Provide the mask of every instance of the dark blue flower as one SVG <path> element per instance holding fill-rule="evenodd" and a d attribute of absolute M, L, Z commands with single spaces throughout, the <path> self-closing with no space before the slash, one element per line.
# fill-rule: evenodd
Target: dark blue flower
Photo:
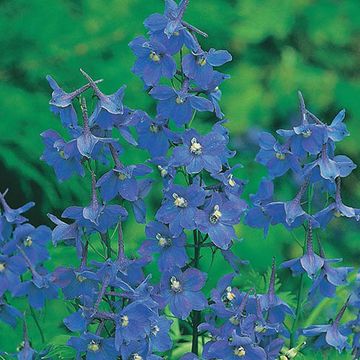
<path fill-rule="evenodd" d="M 131 41 L 129 45 L 132 50 L 137 57 L 137 59 L 132 70 L 137 75 L 142 78 L 146 85 L 151 86 L 157 85 L 162 76 L 170 79 L 176 74 L 176 63 L 172 57 L 168 54 L 165 46 L 155 40 L 148 40 L 144 37 L 140 36 Z"/>
<path fill-rule="evenodd" d="M 167 86 L 156 86 L 149 92 L 154 98 L 158 100 L 157 109 L 158 114 L 168 119 L 172 119 L 179 126 L 189 123 L 193 115 L 193 110 L 202 111 L 213 111 L 213 105 L 209 100 L 188 92 L 187 86 L 184 86 L 180 91 Z"/>
<path fill-rule="evenodd" d="M 70 338 L 67 344 L 75 349 L 79 358 L 84 354 L 86 355 L 86 359 L 91 360 L 116 360 L 119 355 L 115 348 L 114 343 L 114 338 L 111 337 L 107 338 L 103 338 L 97 335 L 89 333 L 85 333 L 78 337 L 74 337 Z"/>
<path fill-rule="evenodd" d="M 182 272 L 179 268 L 175 268 L 162 274 L 161 285 L 162 294 L 172 313 L 177 317 L 183 320 L 187 318 L 192 310 L 203 310 L 207 305 L 207 301 L 201 290 L 206 281 L 207 275 L 194 268 L 189 268 Z"/>
<path fill-rule="evenodd" d="M 12 256 L 8 256 L 0 254 L 0 297 L 8 290 L 13 291 L 16 286 L 20 283 L 20 277 L 26 270 L 26 265 L 24 261 L 21 256 L 17 255 Z"/>
<path fill-rule="evenodd" d="M 66 143 L 56 131 L 48 130 L 41 134 L 45 145 L 44 152 L 40 159 L 44 161 L 49 165 L 53 167 L 57 178 L 61 181 L 65 180 L 71 177 L 74 173 L 84 177 L 84 170 L 81 163 L 81 159 L 82 157 L 78 149 L 76 140 L 72 140 Z"/>
<path fill-rule="evenodd" d="M 155 253 L 159 253 L 160 255 L 157 262 L 161 272 L 176 267 L 181 267 L 185 265 L 188 259 L 188 257 L 185 249 L 186 237 L 183 232 L 176 236 L 172 234 L 168 227 L 161 223 L 153 221 L 146 225 L 146 232 L 147 240 L 142 245 L 140 249 L 141 254 L 149 255 Z"/>
<path fill-rule="evenodd" d="M 100 187 L 100 191 L 102 196 L 104 200 L 109 201 L 116 197 L 119 194 L 123 198 L 130 201 L 134 201 L 137 199 L 139 190 L 138 182 L 135 177 L 144 175 L 149 174 L 152 170 L 145 165 L 136 165 L 124 166 L 120 167 L 118 166 L 103 175 L 97 182 L 97 187 Z"/>
<path fill-rule="evenodd" d="M 227 200 L 220 195 L 215 193 L 206 203 L 204 210 L 199 210 L 196 215 L 196 223 L 200 231 L 204 233 L 207 233 L 214 244 L 222 249 L 228 249 L 233 239 L 236 239 L 236 234 L 234 228 L 235 224 L 239 223 L 242 212 L 246 209 L 246 205 L 240 204 Z"/>
<path fill-rule="evenodd" d="M 208 52 L 200 49 L 195 53 L 185 55 L 182 62 L 184 74 L 189 78 L 194 80 L 197 84 L 206 89 L 208 88 L 209 84 L 213 80 L 214 72 L 213 67 L 220 66 L 232 60 L 232 56 L 228 51 L 224 50 L 216 50 L 212 48 Z"/>
<path fill-rule="evenodd" d="M 282 145 L 276 141 L 276 140 L 270 133 L 262 132 L 259 137 L 259 142 L 260 150 L 257 155 L 255 160 L 260 163 L 264 165 L 268 168 L 269 174 L 273 177 L 278 177 L 284 175 L 290 168 L 295 172 L 300 172 L 301 168 L 298 160 L 296 156 L 292 154 L 289 147 L 289 143 Z"/>
<path fill-rule="evenodd" d="M 185 132 L 182 137 L 183 145 L 175 147 L 172 157 L 172 164 L 175 166 L 185 166 L 188 173 L 197 173 L 204 169 L 211 173 L 216 173 L 220 171 L 222 167 L 222 160 L 225 154 L 226 140 L 220 132 L 212 131 L 204 136 L 200 136 L 195 130 L 191 129 Z"/>
<path fill-rule="evenodd" d="M 164 195 L 164 201 L 156 214 L 156 219 L 166 224 L 169 224 L 170 230 L 175 236 L 179 236 L 183 229 L 194 230 L 196 227 L 195 220 L 195 216 L 197 212 L 197 208 L 204 204 L 205 194 L 204 190 L 195 183 L 188 187 L 184 187 L 177 185 L 171 185 Z"/>

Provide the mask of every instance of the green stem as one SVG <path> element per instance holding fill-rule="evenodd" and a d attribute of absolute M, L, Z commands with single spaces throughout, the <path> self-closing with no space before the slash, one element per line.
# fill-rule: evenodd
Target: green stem
<path fill-rule="evenodd" d="M 44 344 L 45 343 L 45 339 L 44 334 L 41 327 L 36 315 L 36 314 L 33 308 L 30 305 L 30 311 L 36 325 L 40 334 L 42 343 Z"/>
<path fill-rule="evenodd" d="M 193 310 L 192 315 L 192 352 L 196 355 L 200 354 L 199 353 L 199 338 L 198 327 L 201 321 L 201 313 L 198 311 Z M 194 246 L 194 267 L 197 268 L 199 267 L 200 252 L 201 248 L 199 241 L 199 239 L 197 230 L 193 230 Z"/>
<path fill-rule="evenodd" d="M 300 278 L 300 282 L 298 292 L 297 299 L 296 312 L 294 321 L 292 326 L 290 338 L 290 348 L 293 348 L 295 344 L 295 336 L 297 328 L 299 317 L 300 317 L 301 309 L 302 296 L 304 281 L 304 274 L 301 274 Z"/>

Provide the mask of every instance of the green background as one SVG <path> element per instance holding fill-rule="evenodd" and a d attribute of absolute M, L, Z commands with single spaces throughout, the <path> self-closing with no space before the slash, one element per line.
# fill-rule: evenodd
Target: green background
<path fill-rule="evenodd" d="M 340 109 L 345 108 L 347 112 L 346 123 L 352 135 L 344 140 L 337 150 L 350 156 L 355 162 L 360 163 L 360 78 L 358 69 L 360 64 L 360 14 L 358 0 L 333 1 L 285 0 L 191 0 L 185 19 L 209 34 L 209 39 L 200 39 L 204 48 L 228 49 L 233 55 L 233 61 L 222 69 L 232 76 L 223 86 L 222 108 L 228 119 L 227 127 L 231 130 L 231 147 L 239 151 L 235 161 L 244 164 L 238 175 L 249 180 L 245 194 L 255 192 L 260 180 L 266 173 L 264 168 L 253 161 L 257 148 L 254 142 L 254 133 L 263 129 L 273 132 L 280 127 L 289 128 L 298 118 L 297 90 L 302 89 L 308 108 L 326 122 L 330 122 Z M 58 183 L 51 168 L 39 160 L 43 150 L 40 133 L 49 128 L 61 131 L 60 122 L 47 110 L 51 91 L 44 77 L 50 73 L 67 92 L 86 83 L 79 72 L 80 67 L 96 78 L 103 78 L 102 91 L 112 94 L 122 83 L 127 85 L 125 100 L 126 106 L 145 110 L 154 115 L 154 101 L 144 93 L 141 81 L 130 71 L 135 58 L 127 45 L 134 37 L 145 33 L 142 22 L 151 13 L 162 12 L 163 4 L 160 0 L 61 0 L 56 1 L 34 0 L 0 1 L 0 156 L 0 191 L 10 188 L 7 199 L 14 208 L 34 199 L 38 205 L 28 213 L 33 224 L 49 223 L 45 214 L 49 212 L 59 215 L 64 208 L 74 204 L 87 204 L 89 199 L 89 180 L 74 178 L 63 183 Z M 252 267 L 241 271 L 239 283 L 250 287 L 270 265 L 272 256 L 276 256 L 278 262 L 300 254 L 301 250 L 290 234 L 281 227 L 272 228 L 267 239 L 263 238 L 261 231 L 239 226 L 237 232 L 244 241 L 234 247 L 242 258 L 251 260 Z M 347 265 L 359 266 L 359 225 L 340 219 L 333 222 L 326 233 L 320 233 L 328 256 L 343 257 Z M 48 341 L 64 331 L 60 318 L 69 312 L 60 301 L 48 307 L 40 316 Z M 144 238 L 144 226 L 136 224 L 132 217 L 124 226 L 127 253 L 132 254 Z M 360 204 L 359 169 L 344 181 L 343 202 L 355 207 Z M 21 331 L 9 332 L 9 328 L 0 324 L 0 349 L 11 351 L 21 337 Z M 51 268 L 75 261 L 73 250 L 60 246 L 52 251 L 54 260 L 47 265 Z M 277 199 L 288 200 L 292 198 L 295 190 L 286 178 L 277 182 Z M 147 198 L 150 221 L 159 202 L 160 186 L 155 186 L 155 191 Z M 217 259 L 211 269 L 209 286 L 213 286 L 220 273 L 230 271 Z M 146 152 L 130 150 L 125 157 L 128 164 L 146 159 Z M 325 304 L 331 317 L 340 303 L 331 301 Z M 197 126 L 201 129 L 216 119 L 202 117 Z M 297 280 L 285 283 L 284 292 L 296 288 Z M 207 254 L 202 261 L 203 270 L 209 269 L 210 260 Z M 348 294 L 343 289 L 340 295 L 344 300 Z M 31 329 L 37 338 L 36 330 L 29 319 Z M 286 278 L 289 273 L 281 272 L 280 278 Z M 285 293 L 291 303 L 293 296 Z M 301 230 L 295 236 L 302 237 Z M 35 338 L 34 345 L 40 345 Z"/>

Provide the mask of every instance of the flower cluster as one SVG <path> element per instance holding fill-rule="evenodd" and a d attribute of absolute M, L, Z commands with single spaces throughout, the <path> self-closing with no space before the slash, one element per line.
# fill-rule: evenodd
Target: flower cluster
<path fill-rule="evenodd" d="M 17 209 L 11 209 L 5 198 L 7 191 L 0 193 L 0 320 L 14 327 L 20 319 L 24 328 L 24 341 L 14 354 L 18 359 L 31 360 L 41 356 L 51 357 L 51 345 L 37 350 L 32 348 L 27 328 L 26 312 L 31 312 L 35 320 L 37 311 L 43 309 L 48 301 L 60 296 L 69 305 L 69 313 L 63 321 L 69 338 L 66 344 L 76 359 L 152 360 L 170 358 L 180 339 L 172 336 L 174 323 L 189 344 L 180 356 L 182 360 L 242 359 L 247 360 L 287 360 L 295 358 L 304 345 L 302 338 L 307 337 L 307 347 L 324 349 L 332 347 L 340 352 L 349 348 L 348 340 L 352 335 L 352 351 L 355 359 L 360 357 L 359 324 L 360 295 L 357 287 L 330 324 L 321 325 L 300 324 L 306 277 L 312 281 L 306 295 L 313 306 L 319 306 L 320 298 L 334 298 L 338 287 L 347 285 L 347 277 L 353 268 L 333 266 L 341 259 L 328 259 L 319 238 L 322 230 L 338 216 L 360 220 L 360 210 L 342 204 L 341 181 L 357 167 L 346 155 L 335 155 L 336 144 L 348 135 L 344 120 L 345 112 L 341 111 L 329 125 L 319 119 L 307 109 L 299 92 L 301 123 L 289 130 L 278 130 L 279 140 L 269 133 L 261 133 L 256 161 L 268 168 L 268 176 L 261 181 L 257 193 L 250 196 L 250 205 L 243 198 L 245 181 L 236 177 L 237 166 L 232 164 L 235 152 L 230 149 L 226 121 L 219 104 L 221 97 L 220 85 L 230 76 L 219 71 L 219 67 L 231 61 L 232 57 L 227 50 L 203 49 L 198 38 L 207 34 L 183 19 L 189 0 L 165 0 L 165 14 L 153 14 L 144 21 L 148 33 L 133 40 L 129 45 L 136 58 L 132 71 L 143 81 L 145 90 L 157 103 L 152 114 L 128 108 L 123 102 L 125 85 L 109 96 L 100 91 L 102 80 L 95 80 L 81 69 L 87 84 L 69 93 L 65 92 L 51 76 L 46 76 L 52 91 L 50 110 L 61 119 L 65 137 L 52 130 L 41 133 L 45 148 L 42 158 L 53 169 L 58 180 L 65 181 L 75 175 L 83 177 L 90 197 L 82 204 L 66 208 L 61 215 L 47 214 L 54 225 L 52 230 L 45 226 L 33 227 L 22 214 L 35 205 L 29 203 Z M 236 285 L 240 265 L 245 263 L 232 250 L 242 217 L 248 226 L 262 229 L 267 236 L 271 225 L 281 224 L 291 232 L 300 226 L 306 230 L 301 256 L 282 263 L 280 267 L 300 278 L 296 308 L 282 299 L 276 279 L 276 264 L 273 260 L 266 291 L 260 291 L 256 286 L 240 289 Z M 202 252 L 206 250 L 219 255 L 233 268 L 233 272 L 222 277 L 210 292 L 206 292 L 207 273 L 202 270 Z M 44 262 L 50 259 L 48 248 L 50 241 L 55 246 L 73 246 L 79 262 L 72 266 L 61 266 L 49 273 Z M 129 216 L 145 226 L 145 238 L 136 255 L 124 250 L 129 239 L 124 224 Z M 291 172 L 298 188 L 292 200 L 276 202 L 274 180 Z M 163 197 L 154 219 L 147 222 L 145 200 L 155 179 L 161 179 Z M 128 165 L 126 153 L 136 147 L 146 150 L 150 157 L 146 163 Z M 11 305 L 11 297 L 28 297 L 28 307 L 24 314 Z M 199 111 L 205 114 L 207 132 L 198 132 L 192 125 Z M 355 309 L 357 317 L 341 326 L 340 322 L 348 306 Z M 155 261 L 159 271 L 152 276 L 146 266 Z M 86 99 L 90 91 L 96 100 L 92 108 L 88 107 Z M 129 144 L 125 149 L 120 145 L 120 138 Z"/>

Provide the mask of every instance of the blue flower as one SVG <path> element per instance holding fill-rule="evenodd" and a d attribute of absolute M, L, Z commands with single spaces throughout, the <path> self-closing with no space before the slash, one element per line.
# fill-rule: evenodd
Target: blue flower
<path fill-rule="evenodd" d="M 314 346 L 321 348 L 328 346 L 334 347 L 341 353 L 344 348 L 349 348 L 347 341 L 347 337 L 343 333 L 344 331 L 339 327 L 339 323 L 347 307 L 349 298 L 342 307 L 336 317 L 333 323 L 324 325 L 314 325 L 306 328 L 302 330 L 302 334 L 307 337 L 317 336 Z"/>
<path fill-rule="evenodd" d="M 204 169 L 211 173 L 216 173 L 220 171 L 222 167 L 222 161 L 224 156 L 226 145 L 226 140 L 220 132 L 213 131 L 204 136 L 200 136 L 195 130 L 191 129 L 185 132 L 182 137 L 183 145 L 175 147 L 172 157 L 172 164 L 175 166 L 185 166 L 187 172 L 191 174 L 199 172 Z"/>
<path fill-rule="evenodd" d="M 2 297 L 0 297 L 0 320 L 15 328 L 17 323 L 17 319 L 23 318 L 23 314 L 19 311 L 14 307 L 8 304 L 4 301 Z"/>
<path fill-rule="evenodd" d="M 194 268 L 189 268 L 182 272 L 179 268 L 175 268 L 164 273 L 161 279 L 161 286 L 162 294 L 172 313 L 177 317 L 183 320 L 187 318 L 192 310 L 203 310 L 207 305 L 207 301 L 201 290 L 206 281 L 207 275 Z"/>
<path fill-rule="evenodd" d="M 89 333 L 85 333 L 78 337 L 74 337 L 70 338 L 67 344 L 75 349 L 79 358 L 84 354 L 86 355 L 86 359 L 91 360 L 116 360 L 120 354 L 116 350 L 114 344 L 114 338 L 111 337 L 107 338 L 103 338 L 97 335 Z"/>
<path fill-rule="evenodd" d="M 172 348 L 173 343 L 170 334 L 170 328 L 173 320 L 168 320 L 165 316 L 161 316 L 152 319 L 151 326 L 151 330 L 150 334 L 149 339 L 150 348 L 154 351 L 163 352 L 168 350 Z"/>
<path fill-rule="evenodd" d="M 197 44 L 190 32 L 186 28 L 186 26 L 193 30 L 196 29 L 189 24 L 185 23 L 182 19 L 187 3 L 186 1 L 182 0 L 178 6 L 174 0 L 165 0 L 165 10 L 164 15 L 156 13 L 151 15 L 145 20 L 144 24 L 147 29 L 150 30 L 151 38 L 163 44 L 169 53 L 174 54 L 178 52 L 182 47 L 185 44 L 188 48 L 193 50 L 197 48 Z"/>
<path fill-rule="evenodd" d="M 41 157 L 41 159 L 54 168 L 55 174 L 60 181 L 66 180 L 74 174 L 84 176 L 84 170 L 81 163 L 81 159 L 82 157 L 78 149 L 76 140 L 72 140 L 66 143 L 56 131 L 48 130 L 41 134 L 45 145 L 44 153 Z"/>
<path fill-rule="evenodd" d="M 162 76 L 171 79 L 176 74 L 176 63 L 172 57 L 167 52 L 166 48 L 161 43 L 154 40 L 148 40 L 142 36 L 141 36 L 134 39 L 129 45 L 133 52 L 138 57 L 132 70 L 135 74 L 142 78 L 146 85 L 151 86 L 157 85 Z"/>
<path fill-rule="evenodd" d="M 53 90 L 51 99 L 49 103 L 51 107 L 51 111 L 55 114 L 60 116 L 61 121 L 64 126 L 71 129 L 76 128 L 77 124 L 77 116 L 74 108 L 72 104 L 73 100 L 85 91 L 92 86 L 89 84 L 85 85 L 78 89 L 70 93 L 66 93 L 49 74 L 46 78 L 50 86 Z"/>
<path fill-rule="evenodd" d="M 213 105 L 209 100 L 188 92 L 187 86 L 184 86 L 180 91 L 167 86 L 156 86 L 149 92 L 154 98 L 158 100 L 157 109 L 158 114 L 168 119 L 173 119 L 177 126 L 182 126 L 190 121 L 193 115 L 193 110 L 202 111 L 213 111 Z"/>
<path fill-rule="evenodd" d="M 212 48 L 208 52 L 200 49 L 195 53 L 185 55 L 182 62 L 184 74 L 189 78 L 194 80 L 197 84 L 206 89 L 207 89 L 214 76 L 213 66 L 220 66 L 232 60 L 232 56 L 228 51 L 224 50 L 216 50 Z"/>
<path fill-rule="evenodd" d="M 3 208 L 3 214 L 7 222 L 10 223 L 20 224 L 29 220 L 25 217 L 21 215 L 23 213 L 27 211 L 35 205 L 35 203 L 34 202 L 30 202 L 24 205 L 19 208 L 15 209 L 10 208 L 5 199 L 5 195 L 7 194 L 7 189 L 4 193 L 0 193 L 0 202 Z"/>
<path fill-rule="evenodd" d="M 309 224 L 306 242 L 306 248 L 304 253 L 301 257 L 284 262 L 280 267 L 286 268 L 290 268 L 294 275 L 299 275 L 305 271 L 310 278 L 314 279 L 317 273 L 324 265 L 324 261 L 323 257 L 321 257 L 314 253 L 313 246 L 312 229 L 311 220 Z"/>
<path fill-rule="evenodd" d="M 26 266 L 24 261 L 19 255 L 9 256 L 4 255 L 0 254 L 0 297 L 8 290 L 13 291 L 20 282 L 20 277 L 26 270 Z"/>
<path fill-rule="evenodd" d="M 49 258 L 49 253 L 47 249 L 47 244 L 51 241 L 52 235 L 51 230 L 47 227 L 43 225 L 36 228 L 29 224 L 24 224 L 17 227 L 14 232 L 13 239 L 8 243 L 4 246 L 3 251 L 6 254 L 14 254 L 19 248 L 23 250 L 28 257 L 32 263 L 37 264 Z"/>
<path fill-rule="evenodd" d="M 332 121 L 331 125 L 327 126 L 327 130 L 328 136 L 332 141 L 336 142 L 341 141 L 347 136 L 349 136 L 349 133 L 343 121 L 345 117 L 345 110 L 341 110 Z"/>
<path fill-rule="evenodd" d="M 164 195 L 164 201 L 156 214 L 156 219 L 166 224 L 169 224 L 170 231 L 176 236 L 180 235 L 183 229 L 194 230 L 196 227 L 195 220 L 195 216 L 197 212 L 197 208 L 203 204 L 205 199 L 205 191 L 195 183 L 188 187 L 184 187 L 177 185 L 171 185 Z"/>
<path fill-rule="evenodd" d="M 284 175 L 290 168 L 295 172 L 300 172 L 301 168 L 298 160 L 296 156 L 292 154 L 289 148 L 289 142 L 283 145 L 279 144 L 276 140 L 270 133 L 262 132 L 259 137 L 259 142 L 260 150 L 256 157 L 256 161 L 264 165 L 268 168 L 269 174 L 273 177 L 278 177 Z"/>
<path fill-rule="evenodd" d="M 158 116 L 153 120 L 145 113 L 142 119 L 138 124 L 136 128 L 138 135 L 138 142 L 140 148 L 148 150 L 152 158 L 153 157 L 158 157 L 165 156 L 169 148 L 169 144 L 170 130 L 166 126 L 167 120 Z"/>
<path fill-rule="evenodd" d="M 214 244 L 224 250 L 228 249 L 233 239 L 236 239 L 236 234 L 233 226 L 239 222 L 242 213 L 246 207 L 238 206 L 238 203 L 224 199 L 221 195 L 215 193 L 206 203 L 204 210 L 199 210 L 196 215 L 196 223 L 200 231 L 204 233 L 207 233 Z"/>
<path fill-rule="evenodd" d="M 151 329 L 151 325 L 150 318 L 153 313 L 150 309 L 139 302 L 134 302 L 127 306 L 119 312 L 116 316 L 115 346 L 118 351 L 123 343 L 126 342 L 143 339 L 150 334 Z"/>
<path fill-rule="evenodd" d="M 268 312 L 268 321 L 273 324 L 276 323 L 281 323 L 284 321 L 286 314 L 293 316 L 294 314 L 293 310 L 282 300 L 275 294 L 275 271 L 276 273 L 275 264 L 275 260 L 273 260 L 271 275 L 270 279 L 268 292 L 266 294 L 260 295 L 260 303 L 261 307 L 264 311 Z"/>
<path fill-rule="evenodd" d="M 175 236 L 171 232 L 168 227 L 161 223 L 153 221 L 146 225 L 146 231 L 145 229 L 147 240 L 142 245 L 140 249 L 141 254 L 147 255 L 155 253 L 159 253 L 160 255 L 157 262 L 160 271 L 164 271 L 176 267 L 181 267 L 185 265 L 188 260 L 185 248 L 186 238 L 185 234 L 182 231 L 179 236 Z"/>
<path fill-rule="evenodd" d="M 100 187 L 100 191 L 102 196 L 104 200 L 109 201 L 116 197 L 119 194 L 123 198 L 130 201 L 134 201 L 138 198 L 138 194 L 139 190 L 138 182 L 135 177 L 138 176 L 142 176 L 148 174 L 152 171 L 149 167 L 142 165 L 137 165 L 123 166 L 121 167 L 117 166 L 113 169 L 103 175 L 97 182 L 96 186 Z"/>

